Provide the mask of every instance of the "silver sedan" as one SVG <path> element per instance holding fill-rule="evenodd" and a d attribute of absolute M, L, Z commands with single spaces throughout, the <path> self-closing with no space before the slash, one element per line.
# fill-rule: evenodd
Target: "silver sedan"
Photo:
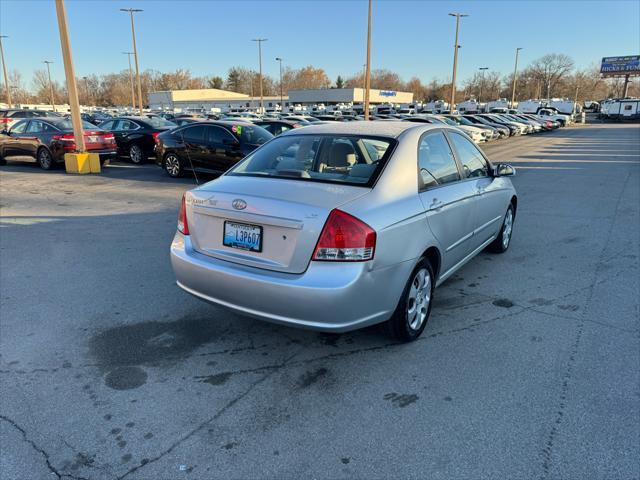
<path fill-rule="evenodd" d="M 180 287 L 198 298 L 262 320 L 330 332 L 343 332 L 386 321 L 392 335 L 403 341 L 415 340 L 423 331 L 430 314 L 434 289 L 485 248 L 498 253 L 508 250 L 517 208 L 517 195 L 509 177 L 516 171 L 508 164 L 493 165 L 482 152 L 461 130 L 444 125 L 399 122 L 351 122 L 304 127 L 279 136 L 257 149 L 221 177 L 185 193 L 179 214 L 178 229 L 171 246 L 171 262 Z"/>

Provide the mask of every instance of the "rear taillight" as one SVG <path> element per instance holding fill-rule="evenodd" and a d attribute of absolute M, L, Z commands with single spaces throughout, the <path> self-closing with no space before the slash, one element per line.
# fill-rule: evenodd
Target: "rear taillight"
<path fill-rule="evenodd" d="M 64 150 L 68 150 L 72 151 L 76 149 L 75 139 L 73 133 L 68 133 L 61 135 L 55 135 L 52 137 L 54 140 L 58 140 L 62 142 L 63 148 Z"/>
<path fill-rule="evenodd" d="M 186 194 L 183 194 L 181 205 L 178 217 L 178 225 L 177 227 L 180 232 L 185 235 L 189 235 L 189 230 L 186 211 L 186 202 L 185 198 Z"/>
<path fill-rule="evenodd" d="M 10 118 L 6 118 L 6 117 L 4 118 L 0 118 L 0 124 L 5 124 L 5 125 L 10 123 L 11 122 Z"/>
<path fill-rule="evenodd" d="M 103 135 L 103 140 L 107 143 L 115 143 L 115 139 L 114 134 L 110 133 Z"/>
<path fill-rule="evenodd" d="M 161 132 L 155 132 L 151 134 L 153 135 L 152 136 L 155 143 L 159 143 L 158 136 Z"/>
<path fill-rule="evenodd" d="M 322 231 L 313 256 L 313 260 L 320 261 L 365 261 L 373 259 L 376 241 L 376 232 L 366 224 L 358 219 L 338 209 L 334 209 L 330 213 Z"/>

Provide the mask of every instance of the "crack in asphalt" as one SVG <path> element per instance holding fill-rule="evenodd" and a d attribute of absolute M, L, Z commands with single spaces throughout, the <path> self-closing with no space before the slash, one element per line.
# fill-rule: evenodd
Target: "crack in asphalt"
<path fill-rule="evenodd" d="M 116 477 L 116 480 L 121 480 L 136 472 L 142 468 L 161 459 L 166 455 L 170 453 L 181 444 L 203 429 L 212 422 L 216 420 L 244 398 L 255 388 L 269 378 L 278 369 L 275 369 L 249 385 L 246 390 L 232 399 L 220 409 L 215 414 L 181 437 L 155 457 L 130 469 L 120 476 Z M 304 348 L 300 348 L 297 352 L 288 357 L 280 364 L 280 368 L 286 367 L 289 361 L 299 354 Z"/>
<path fill-rule="evenodd" d="M 588 295 L 581 313 L 581 317 L 578 321 L 576 335 L 572 344 L 568 362 L 564 373 L 562 377 L 562 382 L 559 399 L 558 408 L 555 414 L 552 425 L 541 453 L 542 459 L 542 472 L 540 476 L 541 480 L 546 480 L 549 476 L 551 468 L 554 444 L 559 432 L 562 422 L 569 392 L 570 383 L 582 339 L 587 312 L 593 298 L 596 286 L 601 283 L 598 279 L 598 274 L 604 262 L 604 255 L 606 250 L 610 243 L 612 232 L 618 216 L 618 210 L 630 177 L 632 173 L 628 173 L 620 191 L 614 210 L 606 239 L 600 252 L 594 273 L 594 277 L 589 289 Z"/>
<path fill-rule="evenodd" d="M 28 437 L 26 430 L 16 423 L 15 421 L 4 415 L 0 414 L 0 420 L 3 420 L 9 424 L 21 434 L 24 441 L 30 445 L 32 449 L 42 455 L 49 471 L 53 474 L 55 474 L 58 479 L 68 478 L 74 480 L 90 480 L 85 477 L 75 476 L 70 474 L 62 473 L 52 465 L 49 454 Z"/>

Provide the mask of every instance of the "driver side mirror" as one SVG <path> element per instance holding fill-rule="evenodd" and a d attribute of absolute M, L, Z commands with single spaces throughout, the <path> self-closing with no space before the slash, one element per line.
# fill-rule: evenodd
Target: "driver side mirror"
<path fill-rule="evenodd" d="M 513 176 L 516 174 L 516 170 L 512 165 L 502 163 L 497 165 L 494 168 L 494 176 L 497 177 L 502 177 Z"/>
<path fill-rule="evenodd" d="M 3 128 L 1 132 L 0 130 L 0 134 L 7 135 L 9 135 L 9 131 L 5 128 Z"/>

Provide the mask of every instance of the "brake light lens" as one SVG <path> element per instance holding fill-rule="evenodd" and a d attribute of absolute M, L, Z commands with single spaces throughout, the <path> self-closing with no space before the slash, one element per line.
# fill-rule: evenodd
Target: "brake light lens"
<path fill-rule="evenodd" d="M 183 194 L 180 208 L 178 218 L 178 225 L 177 227 L 180 232 L 185 235 L 189 235 L 189 230 L 186 212 L 186 194 Z"/>
<path fill-rule="evenodd" d="M 156 132 L 152 133 L 152 135 L 153 139 L 156 144 L 159 143 L 158 136 L 161 132 Z"/>
<path fill-rule="evenodd" d="M 76 148 L 75 138 L 73 133 L 69 133 L 60 135 L 55 135 L 51 138 L 58 140 L 62 142 L 63 149 L 66 151 L 74 151 Z"/>
<path fill-rule="evenodd" d="M 376 241 L 376 232 L 368 225 L 356 218 L 340 210 L 334 209 L 330 213 L 322 231 L 312 259 L 318 261 L 367 261 L 373 259 Z"/>

